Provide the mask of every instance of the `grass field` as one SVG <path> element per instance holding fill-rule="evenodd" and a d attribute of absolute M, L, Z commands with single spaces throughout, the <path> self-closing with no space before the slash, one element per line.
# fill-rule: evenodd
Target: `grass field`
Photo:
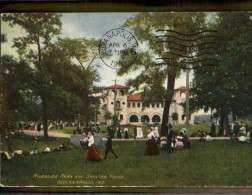
<path fill-rule="evenodd" d="M 210 132 L 211 124 L 209 123 L 203 123 L 199 124 L 195 124 L 190 126 L 190 135 L 193 132 L 197 132 L 198 130 L 203 131 L 205 131 Z M 66 127 L 63 129 L 53 129 L 48 131 L 50 132 L 63 133 L 68 134 L 72 134 L 75 129 L 76 131 L 76 127 Z M 173 129 L 173 130 L 178 132 L 179 133 L 184 126 L 180 126 L 182 125 L 178 126 L 174 126 Z M 133 137 L 133 126 L 127 126 L 129 131 L 129 136 L 132 137 Z M 143 128 L 143 133 L 146 138 L 148 133 L 148 128 L 149 127 L 145 126 Z M 107 126 L 101 126 L 101 128 L 100 132 L 104 131 L 105 132 L 107 133 Z M 216 129 L 216 132 L 218 132 L 218 126 Z M 159 124 L 159 132 L 161 128 Z M 84 128 L 82 125 L 81 130 Z M 124 128 L 125 127 L 120 128 L 123 130 Z"/>
<path fill-rule="evenodd" d="M 229 141 L 218 141 L 210 143 L 191 141 L 192 148 L 181 151 L 176 151 L 169 155 L 166 151 L 161 151 L 160 156 L 143 156 L 146 147 L 143 141 L 131 142 L 114 142 L 113 147 L 119 158 L 115 160 L 113 155 L 109 154 L 106 160 L 99 162 L 84 163 L 87 149 L 74 148 L 70 151 L 35 155 L 36 156 L 26 156 L 13 159 L 8 162 L 1 163 L 1 184 L 11 186 L 97 186 L 149 186 L 172 187 L 195 186 L 252 186 L 251 143 L 245 144 L 236 144 Z M 18 137 L 11 142 L 13 147 L 18 147 L 28 152 L 33 148 L 34 144 L 30 136 Z M 44 145 L 48 145 L 52 149 L 59 146 L 63 142 L 68 142 L 67 139 L 50 138 L 46 139 L 41 137 L 38 146 L 39 153 L 43 149 Z M 101 155 L 104 155 L 105 147 L 99 147 L 98 149 Z M 2 147 L 4 151 L 8 148 L 8 144 L 5 140 Z"/>

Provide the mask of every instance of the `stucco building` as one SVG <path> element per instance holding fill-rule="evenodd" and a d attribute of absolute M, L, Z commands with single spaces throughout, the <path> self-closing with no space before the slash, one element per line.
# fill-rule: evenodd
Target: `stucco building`
<path fill-rule="evenodd" d="M 106 122 L 110 125 L 111 121 L 105 121 L 104 116 L 105 112 L 108 111 L 114 114 L 114 110 L 117 114 L 118 113 L 121 124 L 133 124 L 137 125 L 149 123 L 149 124 L 158 123 L 162 122 L 163 111 L 164 107 L 164 103 L 154 103 L 147 105 L 143 108 L 143 104 L 141 100 L 142 91 L 134 94 L 128 95 L 128 90 L 125 86 L 119 85 L 113 85 L 106 88 L 106 93 L 100 95 L 100 113 L 98 116 L 98 120 L 103 123 Z M 186 118 L 183 107 L 178 103 L 185 102 L 186 93 L 186 87 L 181 87 L 176 89 L 173 97 L 173 101 L 170 107 L 169 123 L 174 124 L 178 124 L 185 125 Z M 172 114 L 177 112 L 178 116 L 178 120 L 172 120 Z M 192 114 L 189 121 L 191 125 L 194 121 L 194 115 Z"/>

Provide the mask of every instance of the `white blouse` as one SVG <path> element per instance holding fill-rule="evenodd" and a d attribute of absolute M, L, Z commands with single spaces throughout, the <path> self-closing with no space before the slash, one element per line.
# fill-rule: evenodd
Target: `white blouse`
<path fill-rule="evenodd" d="M 155 136 L 153 132 L 150 132 L 148 135 L 148 139 L 151 140 L 153 136 L 155 139 Z"/>
<path fill-rule="evenodd" d="M 92 136 L 91 135 L 88 139 L 88 147 L 91 147 L 94 143 L 94 137 Z"/>

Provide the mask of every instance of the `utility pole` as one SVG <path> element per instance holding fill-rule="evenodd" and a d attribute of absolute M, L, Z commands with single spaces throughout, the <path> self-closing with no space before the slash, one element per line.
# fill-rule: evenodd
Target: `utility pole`
<path fill-rule="evenodd" d="M 114 116 L 116 113 L 116 79 L 113 81 L 115 81 L 114 90 Z"/>
<path fill-rule="evenodd" d="M 189 130 L 190 132 L 189 127 L 189 70 L 190 72 L 189 67 L 189 63 L 187 62 L 186 77 L 186 130 L 188 139 L 190 138 L 190 134 L 188 133 L 190 133 Z"/>

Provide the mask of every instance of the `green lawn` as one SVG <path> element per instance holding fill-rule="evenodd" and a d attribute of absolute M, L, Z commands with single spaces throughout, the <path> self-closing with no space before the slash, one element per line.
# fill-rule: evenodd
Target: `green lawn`
<path fill-rule="evenodd" d="M 199 124 L 195 124 L 190 126 L 190 135 L 193 132 L 197 132 L 198 130 L 203 131 L 205 131 L 210 132 L 211 124 L 209 123 L 203 123 Z M 72 134 L 75 129 L 76 131 L 76 127 L 66 127 L 63 129 L 53 129 L 48 131 L 50 132 L 63 133 L 68 134 Z M 184 126 L 179 125 L 181 126 L 174 126 L 173 129 L 179 133 Z M 132 137 L 133 137 L 133 126 L 127 126 L 129 131 L 129 136 Z M 149 127 L 145 126 L 143 128 L 143 133 L 146 138 L 148 133 L 148 128 Z M 107 133 L 107 126 L 101 126 L 101 128 L 100 132 L 104 131 L 105 132 Z M 81 130 L 83 131 L 83 126 L 81 126 Z M 159 132 L 161 128 L 159 124 Z M 218 132 L 218 128 L 216 128 L 216 132 Z M 120 128 L 123 130 L 124 128 L 125 127 Z"/>
<path fill-rule="evenodd" d="M 229 141 L 216 141 L 211 143 L 191 141 L 192 149 L 187 149 L 169 154 L 163 150 L 159 156 L 143 156 L 146 147 L 143 141 L 132 141 L 130 142 L 114 142 L 113 146 L 119 158 L 115 160 L 113 155 L 109 154 L 107 159 L 100 162 L 93 162 L 86 164 L 85 159 L 87 151 L 86 149 L 75 148 L 70 151 L 36 155 L 37 156 L 26 156 L 14 159 L 1 165 L 1 182 L 3 185 L 20 186 L 27 186 L 31 185 L 40 186 L 81 186 L 85 185 L 124 186 L 149 186 L 172 187 L 195 186 L 252 186 L 252 181 L 251 174 L 252 170 L 251 161 L 251 143 L 245 144 L 236 144 Z M 12 145 L 21 148 L 25 151 L 30 151 L 34 145 L 29 136 L 23 136 L 12 140 Z M 52 148 L 63 142 L 67 143 L 67 139 L 46 138 L 40 138 L 39 148 L 40 152 L 45 144 Z M 101 155 L 104 155 L 105 147 L 98 148 Z M 2 149 L 7 149 L 8 143 L 4 141 Z M 48 175 L 55 178 L 41 178 L 43 175 Z"/>

